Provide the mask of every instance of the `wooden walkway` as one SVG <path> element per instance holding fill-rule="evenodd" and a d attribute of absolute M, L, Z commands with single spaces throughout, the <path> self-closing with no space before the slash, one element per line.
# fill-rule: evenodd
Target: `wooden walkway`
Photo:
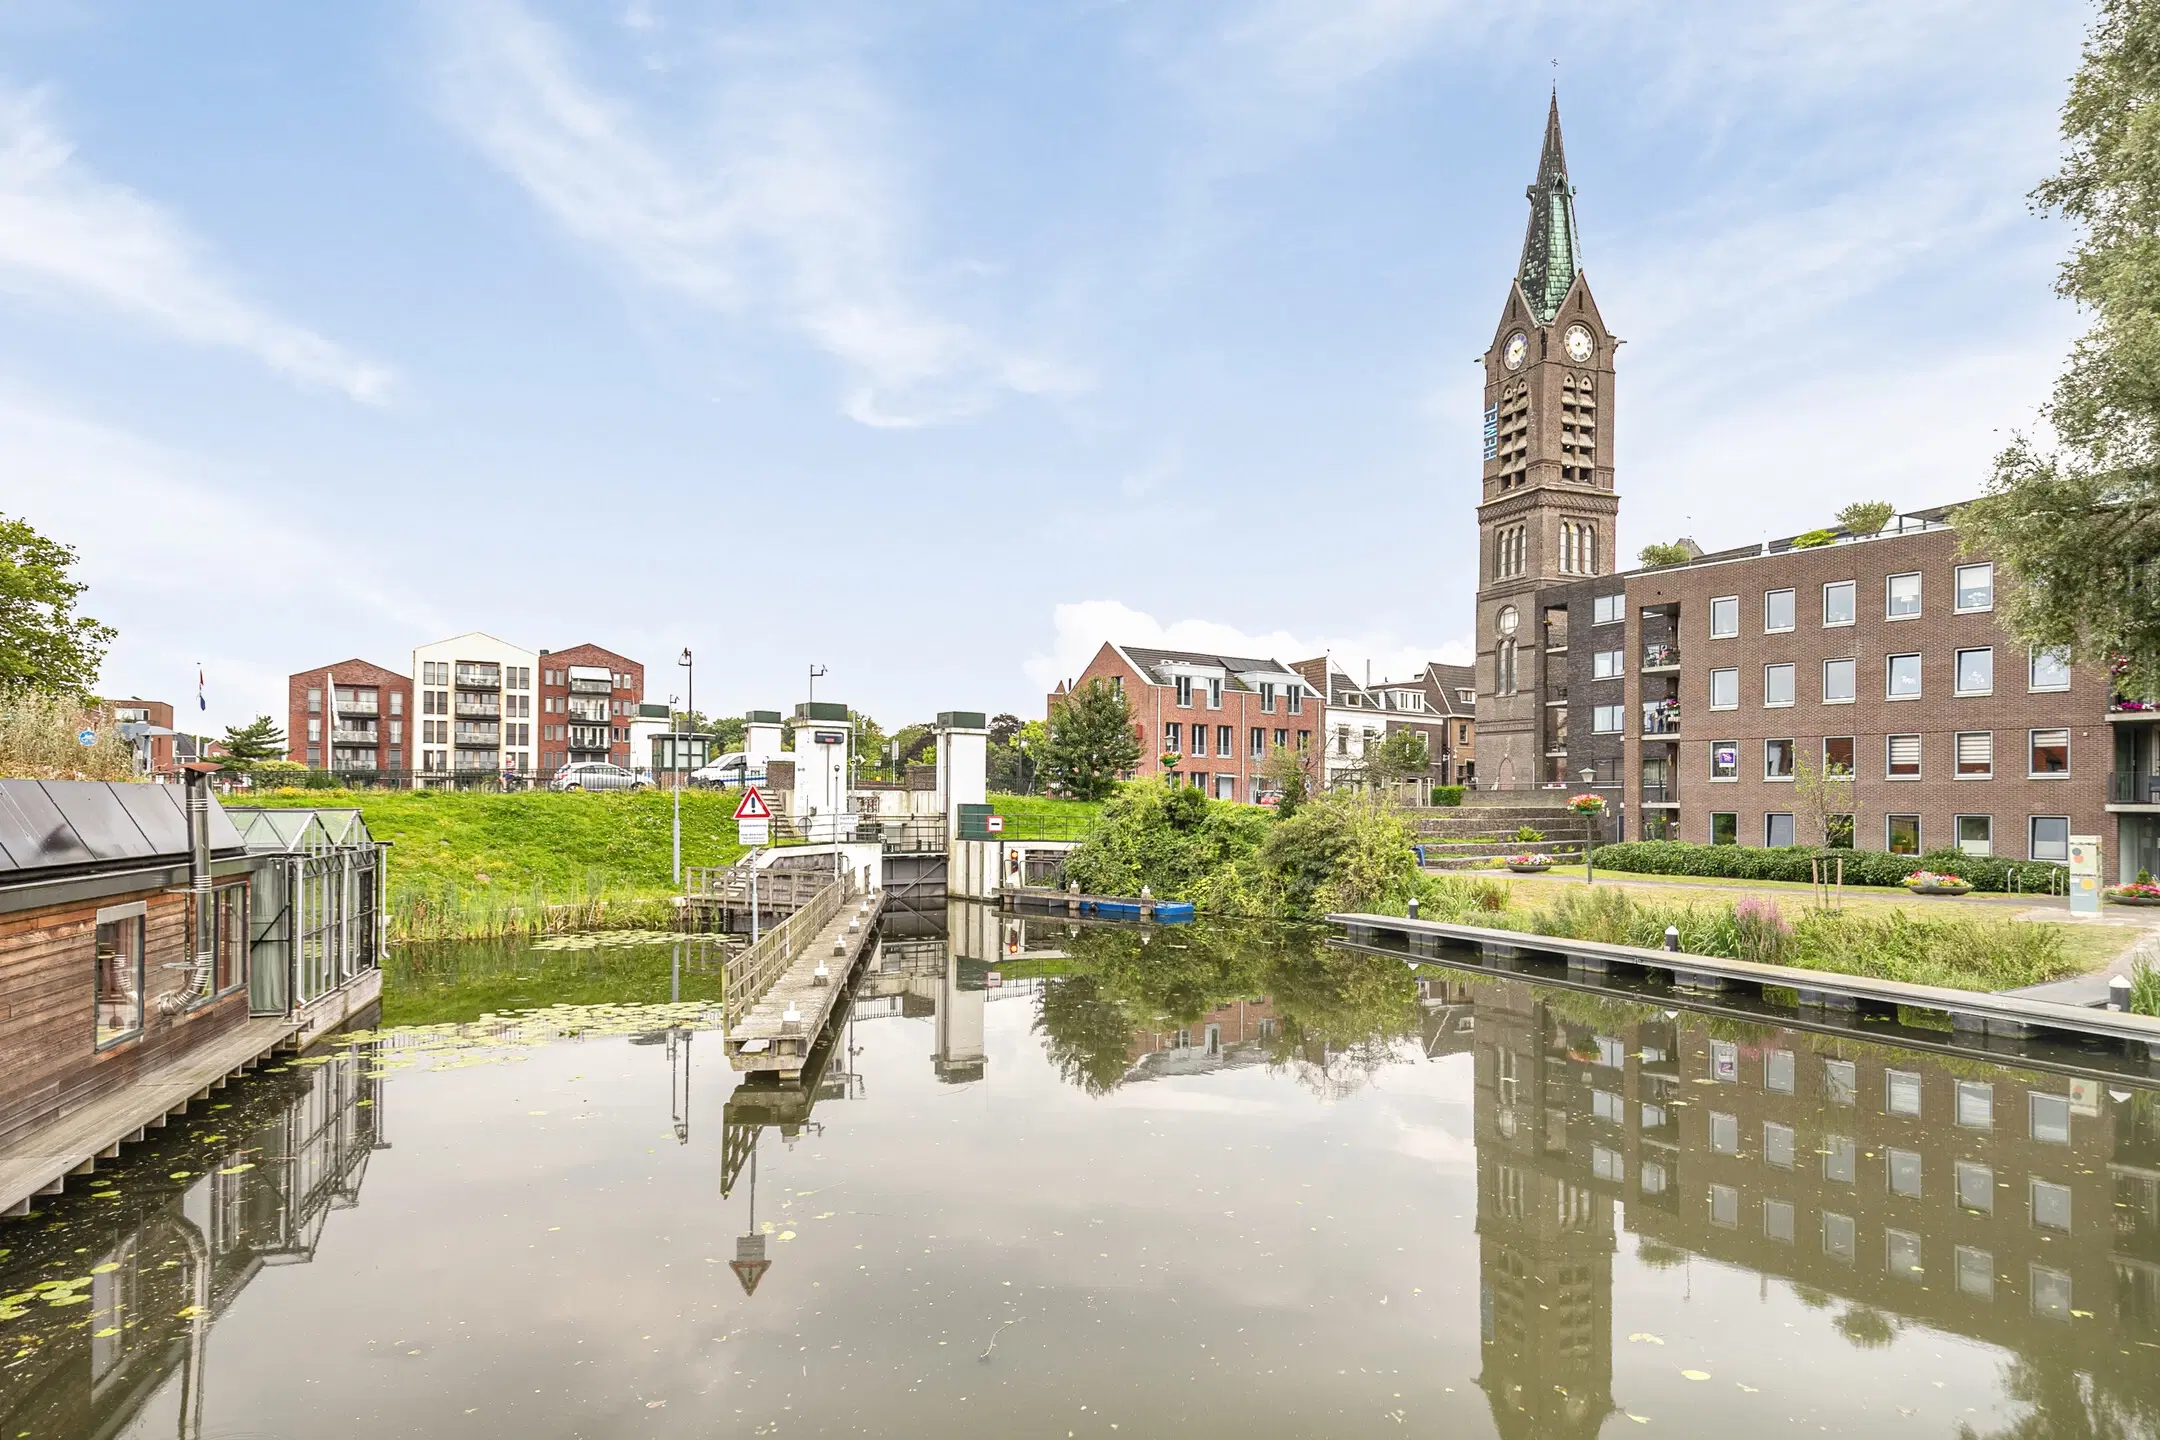
<path fill-rule="evenodd" d="M 59 1193 L 70 1175 L 91 1173 L 98 1158 L 116 1158 L 120 1145 L 142 1139 L 147 1130 L 161 1128 L 171 1115 L 184 1114 L 191 1102 L 206 1098 L 231 1078 L 288 1042 L 301 1025 L 297 1018 L 271 1017 L 247 1021 L 216 1041 L 102 1099 L 41 1126 L 0 1153 L 0 1215 L 29 1214 L 36 1196 Z"/>
<path fill-rule="evenodd" d="M 775 1072 L 783 1080 L 800 1076 L 812 1046 L 869 947 L 887 896 L 881 889 L 859 896 L 848 895 L 797 951 L 791 944 L 789 964 L 738 1019 L 732 1019 L 724 1044 L 732 1066 L 737 1071 Z M 822 962 L 828 978 L 819 984 L 815 973 Z M 785 1018 L 791 1004 L 797 1015 L 793 1021 Z M 812 906 L 799 914 L 812 915 Z"/>

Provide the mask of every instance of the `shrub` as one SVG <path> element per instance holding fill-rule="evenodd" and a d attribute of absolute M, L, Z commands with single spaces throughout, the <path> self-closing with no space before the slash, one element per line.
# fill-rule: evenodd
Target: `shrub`
<path fill-rule="evenodd" d="M 1979 890 L 2006 894 L 2060 891 L 2066 868 L 2055 863 L 1972 856 L 1953 851 L 1911 857 L 1870 851 L 1794 847 L 1710 846 L 1677 841 L 1637 841 L 1598 846 L 1593 856 L 1597 867 L 1629 873 L 1664 874 L 1803 883 L 1810 881 L 1812 860 L 1844 861 L 1844 881 L 1850 885 L 1901 887 L 1911 873 L 1923 869 L 1958 875 Z"/>
<path fill-rule="evenodd" d="M 1464 785 L 1439 785 L 1431 789 L 1430 803 L 1435 806 L 1459 806 L 1463 801 L 1465 790 Z"/>
<path fill-rule="evenodd" d="M 1836 518 L 1853 535 L 1873 535 L 1880 532 L 1896 513 L 1893 504 L 1881 501 L 1868 501 L 1849 504 L 1838 512 Z"/>
<path fill-rule="evenodd" d="M 1643 547 L 1638 556 L 1640 563 L 1647 567 L 1660 567 L 1684 564 L 1693 558 L 1693 554 L 1686 545 L 1678 542 L 1658 542 Z"/>
<path fill-rule="evenodd" d="M 1818 548 L 1832 543 L 1836 537 L 1836 531 L 1829 529 L 1816 529 L 1794 537 L 1790 542 L 1793 549 Z"/>
<path fill-rule="evenodd" d="M 1517 829 L 1514 838 L 1517 842 L 1526 843 L 1534 843 L 1543 841 L 1545 837 L 1543 833 L 1531 826 L 1525 825 Z"/>

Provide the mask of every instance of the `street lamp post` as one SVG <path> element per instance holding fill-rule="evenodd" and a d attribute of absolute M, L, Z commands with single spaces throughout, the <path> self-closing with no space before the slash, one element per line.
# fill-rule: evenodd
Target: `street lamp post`
<path fill-rule="evenodd" d="M 1585 813 L 1586 835 L 1584 845 L 1585 872 L 1586 884 L 1594 884 L 1592 853 L 1594 841 L 1595 813 Z M 1579 772 L 1587 790 L 1593 784 L 1596 773 L 1594 767 L 1586 767 Z"/>
<path fill-rule="evenodd" d="M 671 767 L 675 773 L 673 801 L 673 864 L 674 882 L 679 888 L 682 880 L 681 825 L 680 801 L 683 784 L 683 754 L 685 739 L 681 728 L 673 724 L 671 703 L 670 750 Z M 685 646 L 677 664 L 687 670 L 685 712 L 694 716 L 694 664 L 692 651 Z"/>

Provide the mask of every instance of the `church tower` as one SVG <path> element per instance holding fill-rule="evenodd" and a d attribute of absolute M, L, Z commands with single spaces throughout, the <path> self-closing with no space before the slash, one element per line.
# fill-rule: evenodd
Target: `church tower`
<path fill-rule="evenodd" d="M 1483 457 L 1477 609 L 1478 775 L 1485 788 L 1522 789 L 1539 784 L 1538 726 L 1544 644 L 1534 593 L 1541 587 L 1613 572 L 1617 553 L 1613 450 L 1615 340 L 1602 322 L 1581 269 L 1581 246 L 1554 93 L 1534 183 L 1527 190 L 1530 214 L 1521 256 L 1495 335 L 1485 356 Z"/>

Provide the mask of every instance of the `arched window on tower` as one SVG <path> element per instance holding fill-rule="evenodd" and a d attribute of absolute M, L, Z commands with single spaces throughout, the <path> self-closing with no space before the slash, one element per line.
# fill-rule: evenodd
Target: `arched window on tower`
<path fill-rule="evenodd" d="M 1496 694 L 1510 695 L 1516 692 L 1516 641 L 1509 639 L 1500 642 L 1496 654 Z"/>

